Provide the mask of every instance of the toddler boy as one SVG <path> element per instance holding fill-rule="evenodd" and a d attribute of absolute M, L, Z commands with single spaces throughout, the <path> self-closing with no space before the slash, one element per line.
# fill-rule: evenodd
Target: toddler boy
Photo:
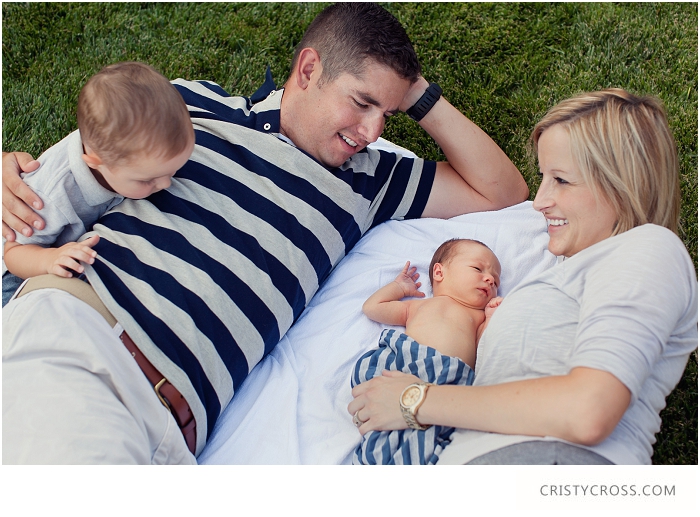
<path fill-rule="evenodd" d="M 96 253 L 92 248 L 100 239 L 96 235 L 79 243 L 75 241 L 88 230 L 100 216 L 126 198 L 141 199 L 170 186 L 171 178 L 188 160 L 194 148 L 194 131 L 186 105 L 176 88 L 162 75 L 145 63 L 124 62 L 107 66 L 89 80 L 80 92 L 77 111 L 78 129 L 43 153 L 38 160 L 42 165 L 36 170 L 23 176 L 24 180 L 42 199 L 45 207 L 39 211 L 47 226 L 28 237 L 18 234 L 16 241 L 4 243 L 3 280 L 3 307 L 21 284 L 21 279 L 49 273 L 64 277 L 82 273 L 84 269 L 80 262 L 93 263 Z"/>

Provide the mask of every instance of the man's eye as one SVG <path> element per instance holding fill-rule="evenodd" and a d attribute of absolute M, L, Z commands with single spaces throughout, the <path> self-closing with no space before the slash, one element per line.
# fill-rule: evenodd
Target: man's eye
<path fill-rule="evenodd" d="M 360 102 L 355 99 L 353 99 L 354 102 L 358 107 L 363 109 L 368 107 L 368 105 Z"/>

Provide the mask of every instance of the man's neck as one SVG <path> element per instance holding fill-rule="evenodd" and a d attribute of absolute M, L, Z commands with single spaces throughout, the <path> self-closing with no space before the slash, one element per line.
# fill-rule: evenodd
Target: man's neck
<path fill-rule="evenodd" d="M 288 129 L 294 127 L 291 120 L 289 120 L 291 114 L 293 110 L 289 101 L 291 94 L 288 94 L 289 91 L 286 82 L 282 89 L 282 97 L 280 105 L 280 134 L 293 143 L 293 138 Z"/>
<path fill-rule="evenodd" d="M 281 133 L 276 134 L 277 138 L 290 145 L 296 148 L 297 147 L 292 140 L 285 135 L 280 132 Z"/>

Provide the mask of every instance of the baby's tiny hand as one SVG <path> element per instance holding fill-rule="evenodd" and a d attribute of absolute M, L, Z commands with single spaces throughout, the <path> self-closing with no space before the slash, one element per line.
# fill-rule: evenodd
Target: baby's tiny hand
<path fill-rule="evenodd" d="M 396 277 L 395 282 L 402 288 L 405 297 L 424 297 L 426 294 L 417 290 L 422 284 L 417 281 L 420 275 L 417 271 L 416 267 L 410 265 L 410 261 L 407 261 L 401 273 Z"/>
<path fill-rule="evenodd" d="M 485 316 L 486 318 L 490 318 L 495 312 L 496 308 L 499 307 L 503 299 L 502 297 L 495 297 L 489 301 L 485 308 Z"/>
<path fill-rule="evenodd" d="M 56 249 L 53 260 L 47 270 L 48 273 L 63 277 L 69 278 L 73 276 L 71 270 L 81 274 L 85 269 L 80 262 L 92 264 L 97 254 L 92 248 L 99 240 L 99 236 L 93 236 L 80 243 L 74 242 L 68 243 Z"/>

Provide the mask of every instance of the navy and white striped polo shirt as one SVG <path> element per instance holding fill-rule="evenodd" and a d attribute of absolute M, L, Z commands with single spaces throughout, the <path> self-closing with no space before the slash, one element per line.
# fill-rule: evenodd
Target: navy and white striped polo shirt
<path fill-rule="evenodd" d="M 435 174 L 435 163 L 375 150 L 362 150 L 339 168 L 328 170 L 304 152 L 274 136 L 279 130 L 282 90 L 275 90 L 269 74 L 267 83 L 251 98 L 231 96 L 213 82 L 173 81 L 185 100 L 195 129 L 196 143 L 192 157 L 173 179 L 171 187 L 142 200 L 127 200 L 103 216 L 93 228 L 100 237 L 95 265 L 87 268 L 87 277 L 103 301 L 146 356 L 186 398 L 197 421 L 197 453 L 201 451 L 217 419 L 252 368 L 279 342 L 332 270 L 368 229 L 386 220 L 419 217 L 425 207 Z"/>

